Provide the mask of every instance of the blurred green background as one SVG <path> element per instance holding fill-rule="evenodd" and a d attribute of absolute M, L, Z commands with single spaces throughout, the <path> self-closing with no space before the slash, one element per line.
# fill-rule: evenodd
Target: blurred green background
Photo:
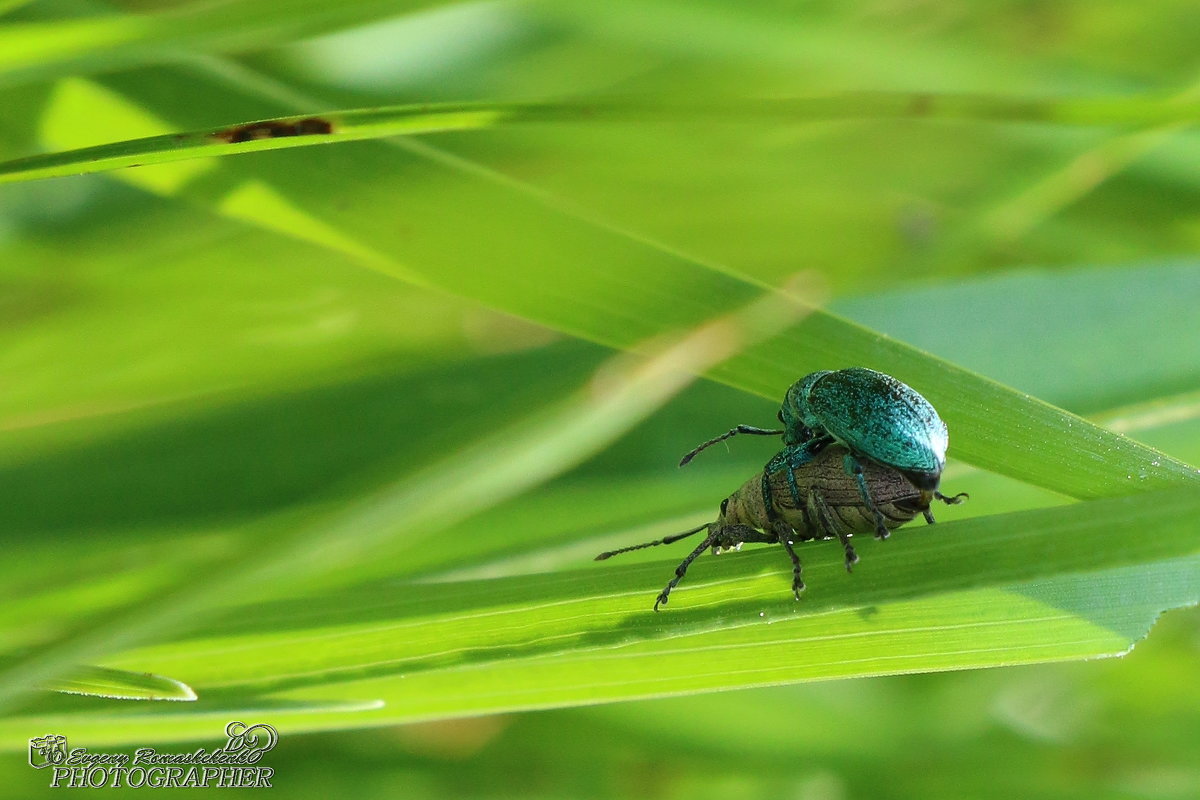
<path fill-rule="evenodd" d="M 803 269 L 818 274 L 835 312 L 1074 412 L 1117 424 L 1141 439 L 1186 462 L 1200 463 L 1200 142 L 1191 129 L 871 118 L 856 119 L 670 118 L 503 126 L 386 145 L 363 141 L 0 186 L 0 531 L 11 555 L 0 569 L 6 653 L 52 641 L 96 615 L 189 574 L 194 559 L 224 554 L 292 519 L 343 504 L 580 385 L 612 352 L 588 338 L 588 319 L 553 329 L 479 300 L 516 284 L 534 308 L 541 292 L 570 291 L 573 265 L 602 258 L 569 226 L 542 229 L 505 210 L 535 197 L 577 219 L 771 287 Z M 1200 88 L 1199 17 L 1193 2 L 717 2 L 357 2 L 89 3 L 0 1 L 0 159 L 287 114 L 408 102 L 562 100 L 596 97 L 759 99 L 858 90 L 973 93 L 1033 99 L 1084 96 L 1194 98 Z M 269 761 L 286 796 L 525 797 L 1200 798 L 1200 614 L 1172 610 L 1128 657 L 1104 661 L 858 679 L 335 732 L 285 735 Z M 736 441 L 680 474 L 673 463 L 696 443 L 736 423 L 769 424 L 775 402 L 701 381 L 597 457 L 521 499 L 451 529 L 396 566 L 383 562 L 329 580 L 507 575 L 583 566 L 600 544 L 655 538 L 690 513 L 709 509 L 760 466 L 771 445 Z M 952 465 L 945 485 L 969 484 L 971 516 L 1064 502 L 1048 490 L 973 476 Z M 24 763 L 24 742 L 6 742 L 0 793 L 29 797 L 46 783 Z M 541 259 L 561 264 L 562 286 L 523 282 L 523 264 Z M 409 273 L 456 276 L 477 290 L 458 294 Z M 82 707 L 53 697 L 19 708 L 50 714 Z"/>

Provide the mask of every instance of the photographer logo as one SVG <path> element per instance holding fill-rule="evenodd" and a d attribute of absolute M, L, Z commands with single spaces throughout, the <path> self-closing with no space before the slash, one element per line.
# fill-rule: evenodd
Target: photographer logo
<path fill-rule="evenodd" d="M 70 747 L 64 734 L 51 734 L 29 739 L 29 765 L 35 769 L 48 771 L 50 788 L 257 788 L 270 787 L 274 769 L 258 764 L 263 756 L 278 744 L 278 732 L 273 726 L 263 723 L 248 725 L 234 720 L 225 727 L 226 742 L 222 747 L 213 749 L 199 748 L 189 752 L 164 752 L 148 747 L 138 748 L 131 753 L 92 751 L 85 747 Z"/>

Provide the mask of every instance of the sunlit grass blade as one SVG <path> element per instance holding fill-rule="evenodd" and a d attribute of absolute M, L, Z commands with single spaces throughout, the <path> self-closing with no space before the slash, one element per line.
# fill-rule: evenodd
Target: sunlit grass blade
<path fill-rule="evenodd" d="M 82 667 L 74 670 L 61 678 L 53 678 L 43 683 L 42 688 L 63 693 L 85 695 L 124 700 L 159 700 L 196 701 L 196 694 L 187 684 L 171 678 L 146 672 L 134 672 L 101 667 Z"/>
<path fill-rule="evenodd" d="M 1158 616 L 1157 604 L 1176 604 L 1187 595 L 1184 585 L 1198 578 L 1196 564 L 1090 574 L 1009 591 L 977 590 L 873 607 L 791 619 L 734 631 L 687 636 L 655 643 L 573 651 L 561 656 L 521 657 L 474 666 L 417 671 L 401 670 L 384 677 L 351 672 L 290 689 L 265 699 L 250 691 L 203 691 L 196 709 L 111 703 L 106 707 L 34 709 L 0 720 L 0 749 L 18 749 L 27 738 L 49 729 L 68 729 L 92 742 L 141 744 L 210 736 L 213 720 L 248 715 L 257 709 L 296 732 L 347 729 L 532 709 L 582 705 L 832 679 L 1052 662 L 1125 653 Z M 1100 598 L 1087 590 L 1101 590 L 1119 602 L 1100 602 L 1089 617 L 1055 606 L 1055 594 Z M 346 698 L 347 707 L 357 698 L 358 708 L 320 708 L 289 713 L 285 703 L 300 705 L 305 697 Z M 1155 581 L 1149 594 L 1141 590 L 1146 578 Z"/>
<path fill-rule="evenodd" d="M 34 156 L 0 165 L 0 183 L 99 172 L 126 167 L 153 165 L 196 158 L 406 135 L 487 128 L 500 123 L 551 117 L 556 113 L 551 107 L 516 104 L 459 103 L 439 105 L 421 104 L 254 121 L 207 130 L 155 136 L 62 152 Z"/>
<path fill-rule="evenodd" d="M 303 609 L 286 600 L 252 608 L 198 631 L 196 637 L 124 654 L 110 663 L 127 669 L 136 665 L 189 677 L 197 688 L 319 683 L 344 670 L 353 673 L 370 665 L 389 675 L 506 661 L 523 653 L 543 657 L 734 629 L 972 589 L 1003 588 L 1017 583 L 1182 559 L 1191 565 L 1183 574 L 1195 578 L 1200 539 L 1180 520 L 1200 511 L 1200 492 L 1188 488 L 998 515 L 959 522 L 900 529 L 888 543 L 867 539 L 857 545 L 863 561 L 847 576 L 837 547 L 831 543 L 802 546 L 808 588 L 799 602 L 789 595 L 790 565 L 778 548 L 767 547 L 729 557 L 705 558 L 695 564 L 667 607 L 654 613 L 653 597 L 670 576 L 678 558 L 621 566 L 611 563 L 585 570 L 467 582 L 396 584 L 393 592 L 381 597 L 379 585 L 306 599 Z M 1087 536 L 1088 548 L 1071 547 L 1080 536 Z"/>
<path fill-rule="evenodd" d="M 790 569 L 776 547 L 698 561 L 666 611 L 652 612 L 650 603 L 674 561 L 598 567 L 585 571 L 446 584 L 398 584 L 292 602 L 252 606 L 179 641 L 154 645 L 110 659 L 114 667 L 142 666 L 188 677 L 200 696 L 200 707 L 254 707 L 273 700 L 381 701 L 374 710 L 314 714 L 291 721 L 297 730 L 380 724 L 842 677 L 1029 663 L 1121 654 L 1144 635 L 1161 610 L 1200 601 L 1200 540 L 1178 520 L 1200 511 L 1200 492 L 1175 490 L 898 531 L 889 542 L 863 541 L 861 563 L 847 576 L 833 542 L 802 547 L 810 589 L 798 603 L 787 592 Z M 75 712 L 47 709 L 48 717 L 32 710 L 1 725 L 14 739 L 51 719 L 87 730 L 102 741 L 132 741 L 134 736 L 172 738 L 189 715 L 129 712 L 79 707 Z M 1088 548 L 1070 546 L 1085 536 Z"/>
<path fill-rule="evenodd" d="M 0 183 L 84 174 L 206 157 L 398 136 L 485 129 L 504 124 L 557 121 L 592 122 L 620 119 L 700 118 L 712 122 L 765 118 L 788 122 L 815 122 L 854 118 L 908 118 L 1008 122 L 1052 122 L 1057 124 L 1142 126 L 1166 122 L 1185 124 L 1200 118 L 1200 103 L 1142 98 L 1044 100 L 966 95 L 872 92 L 853 92 L 772 101 L 715 99 L 688 103 L 668 98 L 652 102 L 642 99 L 559 102 L 496 103 L 478 102 L 402 105 L 332 111 L 232 124 L 216 129 L 175 133 L 41 155 L 0 163 Z"/>

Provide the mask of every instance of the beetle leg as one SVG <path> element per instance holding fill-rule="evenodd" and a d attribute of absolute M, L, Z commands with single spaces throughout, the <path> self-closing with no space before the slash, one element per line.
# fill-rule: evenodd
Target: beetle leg
<path fill-rule="evenodd" d="M 800 600 L 800 594 L 805 588 L 801 575 L 802 568 L 800 560 L 793 547 L 794 532 L 783 520 L 777 520 L 772 526 L 772 532 L 764 532 L 745 525 L 734 525 L 717 530 L 714 534 L 715 542 L 713 547 L 734 547 L 744 542 L 759 543 L 772 543 L 777 542 L 783 545 L 793 564 L 793 577 L 792 590 L 796 599 Z"/>
<path fill-rule="evenodd" d="M 960 493 L 952 497 L 947 496 L 938 491 L 933 491 L 934 498 L 943 502 L 949 505 L 956 505 L 962 503 L 964 499 L 969 499 L 968 493 Z M 922 512 L 928 524 L 934 524 L 935 520 L 931 510 L 927 508 Z"/>
<path fill-rule="evenodd" d="M 693 560 L 715 543 L 717 535 L 715 532 L 710 532 L 703 542 L 692 551 L 677 567 L 675 571 L 675 577 L 671 579 L 655 601 L 654 610 L 658 611 L 659 605 L 667 604 L 669 594 L 682 579 Z"/>
<path fill-rule="evenodd" d="M 752 426 L 741 424 L 726 433 L 702 443 L 684 456 L 679 463 L 680 468 L 688 463 L 700 452 L 710 446 L 739 434 L 766 435 L 782 435 L 784 430 L 763 429 Z"/>
<path fill-rule="evenodd" d="M 786 462 L 786 476 L 790 494 L 794 508 L 799 508 L 803 504 L 796 478 L 797 469 L 811 461 L 813 456 L 805 446 L 785 448 L 780 454 Z"/>
<path fill-rule="evenodd" d="M 872 513 L 875 519 L 875 527 L 876 537 L 880 539 L 888 539 L 890 532 L 886 526 L 884 517 L 876 505 L 869 491 L 861 464 L 850 452 L 844 456 L 844 466 L 846 473 L 854 476 L 858 486 L 860 494 L 866 506 Z"/>
<path fill-rule="evenodd" d="M 796 474 L 794 469 L 788 469 L 786 477 L 787 479 L 789 491 L 793 505 L 793 507 L 797 508 L 801 507 L 803 503 L 800 495 L 800 491 L 796 479 Z"/>
<path fill-rule="evenodd" d="M 792 539 L 788 532 L 779 534 L 779 541 L 783 546 L 791 561 L 793 566 L 793 572 L 792 591 L 796 600 L 800 600 L 801 593 L 806 588 L 801 576 L 802 568 L 800 560 L 794 549 Z"/>
<path fill-rule="evenodd" d="M 850 572 L 859 559 L 854 549 L 849 536 L 842 526 L 837 523 L 823 496 L 815 490 L 809 494 L 810 504 L 814 509 L 817 517 L 818 524 L 828 535 L 837 536 L 844 549 L 846 570 Z"/>

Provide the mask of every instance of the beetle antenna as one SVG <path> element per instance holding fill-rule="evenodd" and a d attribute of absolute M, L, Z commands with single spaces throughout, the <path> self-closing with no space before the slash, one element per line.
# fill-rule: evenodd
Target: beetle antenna
<path fill-rule="evenodd" d="M 637 545 L 625 547 L 612 551 L 604 552 L 595 557 L 595 561 L 605 560 L 615 555 L 632 551 L 665 544 L 670 544 L 688 537 L 709 528 L 711 523 L 706 523 L 693 529 L 680 533 L 668 536 L 661 539 Z"/>
<path fill-rule="evenodd" d="M 685 466 L 700 452 L 710 446 L 740 434 L 765 435 L 779 435 L 784 434 L 785 430 L 773 430 L 763 429 L 747 425 L 739 425 L 726 433 L 703 443 L 688 453 L 680 460 L 679 467 Z"/>
<path fill-rule="evenodd" d="M 954 505 L 961 504 L 964 499 L 969 499 L 969 494 L 965 493 L 960 493 L 952 497 L 948 497 L 937 491 L 935 491 L 933 496 L 937 499 L 949 505 L 953 504 Z"/>

